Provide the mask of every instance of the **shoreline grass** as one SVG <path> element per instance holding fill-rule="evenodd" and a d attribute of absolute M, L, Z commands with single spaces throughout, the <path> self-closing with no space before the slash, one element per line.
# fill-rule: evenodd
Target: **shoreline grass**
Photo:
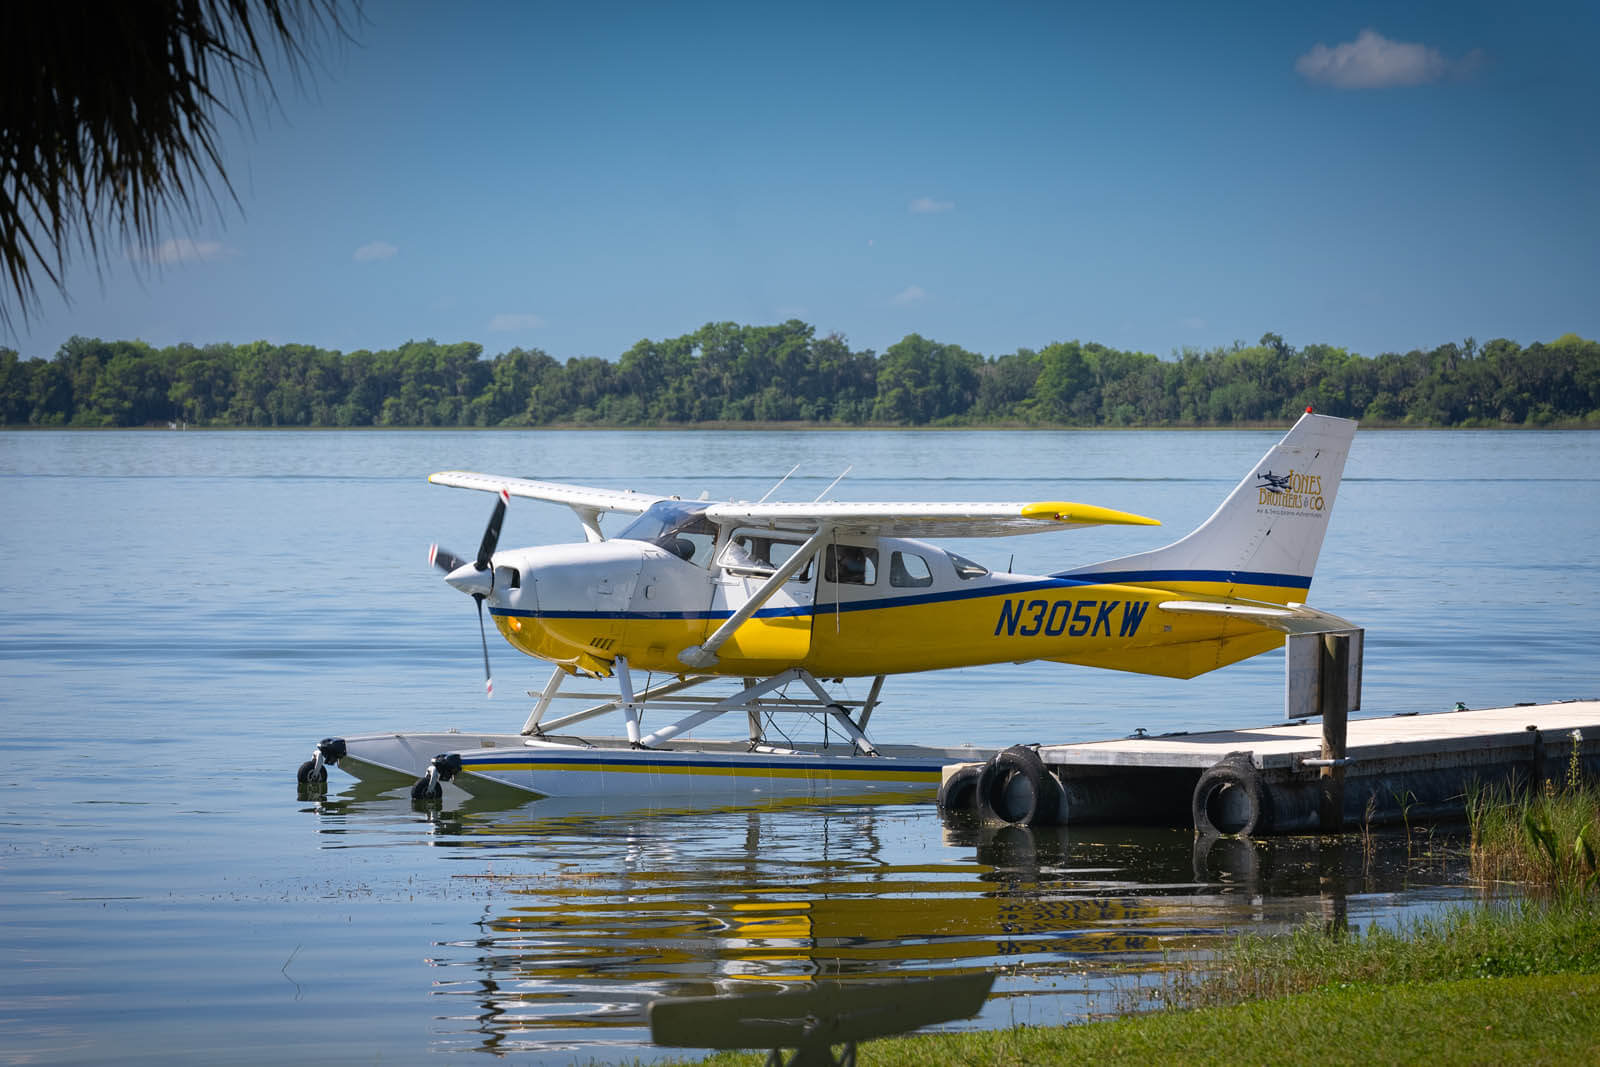
<path fill-rule="evenodd" d="M 1319 926 L 1304 926 L 1284 936 L 1243 935 L 1211 961 L 1188 963 L 1168 973 L 1159 993 L 1169 1008 L 1194 1009 L 1293 995 L 1328 986 L 1391 986 L 1423 982 L 1570 974 L 1600 975 L 1600 899 L 1553 905 L 1531 899 L 1454 908 L 1437 915 L 1419 917 L 1391 929 L 1375 925 L 1364 932 L 1329 935 Z"/>
<path fill-rule="evenodd" d="M 1055 1064 L 1216 1064 L 1314 1062 L 1322 1065 L 1427 1062 L 1431 1064 L 1552 1063 L 1590 1062 L 1600 1046 L 1600 1014 L 1592 1009 L 1600 995 L 1600 975 L 1537 976 L 1456 980 L 1395 987 L 1355 986 L 1324 988 L 1271 1000 L 1181 1012 L 1163 1012 L 1071 1027 L 1023 1027 L 967 1034 L 914 1036 L 859 1045 L 856 1062 L 863 1067 L 909 1067 L 934 1063 L 1000 1067 Z M 704 1062 L 715 1067 L 763 1063 L 760 1055 L 716 1056 Z"/>
<path fill-rule="evenodd" d="M 1080 1063 L 1190 1063 L 1286 1062 L 1311 1058 L 1322 1064 L 1600 1062 L 1600 788 L 1587 777 L 1576 730 L 1563 779 L 1523 793 L 1473 789 L 1467 797 L 1471 871 L 1485 887 L 1512 881 L 1521 896 L 1454 908 L 1387 927 L 1330 931 L 1314 922 L 1282 936 L 1241 935 L 1208 958 L 1185 960 L 1162 974 L 1161 982 L 1125 993 L 1118 1018 L 1073 1025 L 919 1034 L 864 1043 L 856 1051 L 862 1067 L 916 1067 L 923 1064 L 958 1064 L 976 1067 Z M 718 1067 L 764 1063 L 764 1053 L 726 1052 L 691 1062 Z"/>
<path fill-rule="evenodd" d="M 1547 778 L 1540 790 L 1512 794 L 1497 788 L 1470 790 L 1467 799 L 1471 868 L 1474 878 L 1486 885 L 1513 883 L 1524 893 L 1544 899 L 1571 902 L 1600 891 L 1600 786 L 1585 779 L 1581 750 L 1582 734 L 1574 729 L 1571 736 L 1571 748 L 1562 782 Z"/>
<path fill-rule="evenodd" d="M 1525 901 L 1491 903 L 1346 935 L 1330 934 L 1313 924 L 1281 937 L 1241 936 L 1212 960 L 1183 964 L 1120 1018 L 1074 1025 L 912 1035 L 862 1043 L 856 1054 L 861 1067 L 917 1067 L 924 1064 L 960 1064 L 975 1067 L 1092 1062 L 1191 1063 L 1284 1062 L 1309 1058 L 1328 1065 L 1427 1061 L 1439 1063 L 1573 1063 L 1600 1059 L 1600 897 L 1593 895 L 1570 903 Z M 690 1062 L 716 1067 L 740 1067 L 765 1063 L 765 1053 L 727 1052 Z"/>

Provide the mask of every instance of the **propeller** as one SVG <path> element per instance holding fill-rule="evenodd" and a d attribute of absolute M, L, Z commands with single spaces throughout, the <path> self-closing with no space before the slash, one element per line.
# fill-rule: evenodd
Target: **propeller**
<path fill-rule="evenodd" d="M 470 565 L 474 573 L 488 573 L 489 579 L 487 591 L 469 590 L 477 606 L 478 617 L 485 672 L 486 695 L 492 698 L 493 684 L 488 651 L 483 607 L 485 598 L 493 591 L 492 557 L 497 547 L 510 495 L 502 489 L 496 502 L 477 553 L 476 559 L 470 562 L 434 544 L 429 547 L 429 563 L 450 575 Z"/>

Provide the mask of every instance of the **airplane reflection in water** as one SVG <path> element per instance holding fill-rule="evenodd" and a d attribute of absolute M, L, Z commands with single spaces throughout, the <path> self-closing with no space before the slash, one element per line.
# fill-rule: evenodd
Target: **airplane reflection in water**
<path fill-rule="evenodd" d="M 1449 882 L 1447 873 L 1406 870 L 1404 841 L 1392 840 L 1399 860 L 1319 847 L 1316 838 L 1196 845 L 1190 832 L 1126 828 L 998 828 L 952 818 L 939 840 L 929 836 L 926 805 L 834 802 L 825 806 L 798 800 L 716 811 L 556 809 L 549 800 L 502 811 L 474 805 L 430 813 L 432 843 L 473 859 L 472 889 L 490 897 L 477 928 L 427 948 L 435 994 L 459 1006 L 440 1005 L 440 1042 L 451 1048 L 582 1051 L 648 1046 L 646 1005 L 656 997 L 746 993 L 798 987 L 822 978 L 850 981 L 933 976 L 987 969 L 999 971 L 989 1006 L 965 1028 L 1072 1021 L 1116 1010 L 1139 986 L 1156 986 L 1169 961 L 1212 948 L 1233 929 L 1286 930 L 1310 918 L 1345 923 L 1346 897 Z M 330 801 L 324 808 L 352 813 L 387 806 L 411 812 L 401 801 Z"/>

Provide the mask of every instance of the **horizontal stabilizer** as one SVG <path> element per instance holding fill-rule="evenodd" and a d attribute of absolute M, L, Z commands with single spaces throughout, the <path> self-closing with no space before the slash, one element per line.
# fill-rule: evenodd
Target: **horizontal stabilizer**
<path fill-rule="evenodd" d="M 1290 634 L 1340 632 L 1357 629 L 1355 625 L 1337 616 L 1301 605 L 1281 606 L 1232 602 L 1183 601 L 1165 601 L 1157 604 L 1158 609 L 1171 613 L 1205 615 L 1231 618 Z"/>

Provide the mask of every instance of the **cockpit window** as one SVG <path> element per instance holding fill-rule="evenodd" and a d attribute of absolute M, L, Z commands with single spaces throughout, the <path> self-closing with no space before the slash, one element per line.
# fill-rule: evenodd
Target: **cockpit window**
<path fill-rule="evenodd" d="M 954 553 L 948 553 L 949 557 L 955 568 L 957 576 L 961 579 L 966 580 L 983 576 L 989 573 L 988 569 L 973 561 Z"/>
<path fill-rule="evenodd" d="M 614 538 L 641 541 L 659 546 L 696 565 L 704 565 L 709 561 L 715 542 L 717 526 L 705 517 L 705 506 L 681 501 L 665 500 L 654 503 Z"/>

